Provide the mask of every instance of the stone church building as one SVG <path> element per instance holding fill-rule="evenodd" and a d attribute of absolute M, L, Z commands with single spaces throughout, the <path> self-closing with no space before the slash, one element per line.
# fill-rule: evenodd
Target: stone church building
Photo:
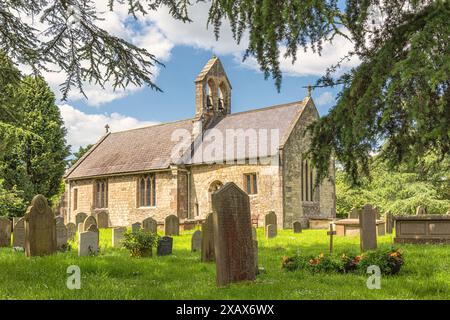
<path fill-rule="evenodd" d="M 306 126 L 320 116 L 310 96 L 300 101 L 236 113 L 231 112 L 231 84 L 218 57 L 212 57 L 195 80 L 195 116 L 189 119 L 118 132 L 108 132 L 65 174 L 66 188 L 66 221 L 74 221 L 78 212 L 93 213 L 104 211 L 108 212 L 110 226 L 126 226 L 151 216 L 161 223 L 167 215 L 176 214 L 180 219 L 181 223 L 204 219 L 211 210 L 211 194 L 227 182 L 233 182 L 249 194 L 253 222 L 263 223 L 265 213 L 272 210 L 277 214 L 279 227 L 290 228 L 293 221 L 300 220 L 305 228 L 310 218 L 329 218 L 335 216 L 334 164 L 330 164 L 331 177 L 314 189 L 314 169 L 301 154 L 307 149 L 309 138 L 304 133 Z"/>

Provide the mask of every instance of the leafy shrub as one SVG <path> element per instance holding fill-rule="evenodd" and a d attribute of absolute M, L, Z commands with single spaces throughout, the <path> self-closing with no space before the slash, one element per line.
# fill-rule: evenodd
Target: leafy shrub
<path fill-rule="evenodd" d="M 134 232 L 127 231 L 124 235 L 123 247 L 130 251 L 131 257 L 148 257 L 152 255 L 152 248 L 156 246 L 159 238 L 157 234 L 145 232 L 141 230 Z"/>
<path fill-rule="evenodd" d="M 379 249 L 367 252 L 360 255 L 344 254 L 321 254 L 317 256 L 307 256 L 298 254 L 290 257 L 286 256 L 282 258 L 282 269 L 289 271 L 302 270 L 306 270 L 315 273 L 325 272 L 326 273 L 345 273 L 354 272 L 362 274 L 365 274 L 367 269 L 371 265 L 375 265 L 379 266 L 382 274 L 389 275 L 397 274 L 404 263 L 403 257 L 401 253 L 398 249 L 391 248 L 387 249 Z"/>

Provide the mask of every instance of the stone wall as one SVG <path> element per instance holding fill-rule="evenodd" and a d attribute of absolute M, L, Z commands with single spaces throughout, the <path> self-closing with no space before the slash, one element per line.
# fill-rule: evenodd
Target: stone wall
<path fill-rule="evenodd" d="M 300 221 L 303 227 L 308 227 L 308 218 L 315 217 L 321 217 L 326 218 L 335 216 L 335 197 L 334 174 L 334 165 L 330 164 L 332 179 L 327 179 L 320 185 L 319 190 L 315 190 L 313 201 L 302 201 L 301 195 L 302 189 L 301 179 L 302 153 L 306 151 L 310 141 L 310 137 L 304 134 L 307 126 L 312 122 L 319 117 L 317 110 L 310 99 L 293 129 L 291 134 L 285 143 L 282 153 L 283 173 L 283 183 L 284 199 L 283 203 L 284 209 L 284 228 L 292 228 L 292 221 Z"/>

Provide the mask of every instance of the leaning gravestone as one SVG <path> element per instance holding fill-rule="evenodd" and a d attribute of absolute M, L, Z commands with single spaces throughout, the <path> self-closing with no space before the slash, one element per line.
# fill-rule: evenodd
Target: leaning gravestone
<path fill-rule="evenodd" d="M 61 219 L 55 218 L 56 228 L 56 235 L 57 245 L 57 249 L 59 249 L 63 247 L 67 244 L 68 238 L 68 232 L 66 227 L 64 223 L 64 219 Z"/>
<path fill-rule="evenodd" d="M 386 233 L 388 234 L 392 234 L 393 230 L 394 221 L 392 213 L 389 211 L 388 210 L 385 214 L 385 223 Z"/>
<path fill-rule="evenodd" d="M 377 249 L 377 238 L 376 217 L 376 213 L 370 204 L 366 204 L 361 211 L 359 216 L 360 226 L 360 237 L 361 251 L 364 252 L 368 250 Z"/>
<path fill-rule="evenodd" d="M 421 205 L 417 207 L 416 211 L 416 215 L 426 215 L 426 208 L 423 206 Z"/>
<path fill-rule="evenodd" d="M 3 216 L 0 216 L 0 247 L 9 247 L 11 244 L 11 221 L 7 218 Z"/>
<path fill-rule="evenodd" d="M 168 236 L 164 236 L 158 240 L 157 249 L 157 255 L 159 256 L 163 256 L 172 254 L 173 240 L 174 239 Z"/>
<path fill-rule="evenodd" d="M 294 221 L 293 224 L 293 232 L 296 233 L 301 233 L 302 231 L 302 227 L 301 222 L 297 221 Z"/>
<path fill-rule="evenodd" d="M 264 222 L 264 226 L 265 230 L 266 228 L 269 224 L 275 225 L 276 228 L 277 226 L 277 217 L 274 211 L 269 211 L 269 213 L 265 215 Z"/>
<path fill-rule="evenodd" d="M 109 220 L 108 213 L 105 211 L 101 211 L 97 213 L 97 225 L 99 229 L 102 228 L 108 228 L 109 226 Z"/>
<path fill-rule="evenodd" d="M 150 217 L 145 219 L 142 222 L 142 229 L 146 232 L 152 233 L 155 234 L 157 233 L 157 221 L 154 219 Z"/>
<path fill-rule="evenodd" d="M 209 213 L 206 218 L 202 225 L 202 232 L 201 255 L 201 262 L 211 262 L 215 260 L 214 236 L 213 227 L 213 214 Z"/>
<path fill-rule="evenodd" d="M 77 231 L 76 226 L 74 223 L 67 223 L 66 225 L 67 231 L 67 235 L 69 240 L 73 240 L 75 239 L 76 231 Z"/>
<path fill-rule="evenodd" d="M 216 279 L 219 286 L 229 285 L 228 283 L 249 280 L 255 280 L 255 261 L 254 246 L 252 238 L 252 231 L 249 196 L 234 183 L 230 182 L 212 194 L 213 220 L 214 226 L 214 236 L 216 267 Z"/>
<path fill-rule="evenodd" d="M 165 235 L 168 236 L 174 235 L 178 236 L 179 234 L 179 219 L 177 216 L 173 215 L 170 215 L 165 218 L 165 222 L 164 226 L 165 230 Z"/>
<path fill-rule="evenodd" d="M 25 222 L 25 250 L 26 256 L 40 256 L 52 254 L 56 251 L 56 226 L 54 214 L 48 205 L 47 200 L 43 195 L 36 195 L 33 199 L 30 206 L 28 208 L 24 218 Z"/>
<path fill-rule="evenodd" d="M 98 229 L 97 221 L 95 217 L 91 215 L 86 218 L 83 223 L 83 229 L 82 227 L 83 232 L 87 231 L 90 226 L 93 225 L 97 226 Z"/>
<path fill-rule="evenodd" d="M 140 229 L 141 231 L 141 224 L 140 222 L 136 222 L 132 224 L 131 227 L 133 233 L 138 232 Z"/>
<path fill-rule="evenodd" d="M 19 218 L 21 219 L 16 220 L 13 233 L 13 247 L 19 247 L 24 248 L 25 246 L 25 225 L 24 218 Z"/>
<path fill-rule="evenodd" d="M 79 235 L 78 252 L 78 256 L 85 256 L 94 255 L 98 253 L 99 241 L 98 232 L 92 231 L 87 231 L 85 232 L 81 232 Z"/>
<path fill-rule="evenodd" d="M 81 222 L 81 224 L 84 223 L 85 219 L 89 216 L 87 214 L 83 212 L 80 212 L 76 214 L 75 219 L 75 224 L 78 226 Z"/>
<path fill-rule="evenodd" d="M 191 243 L 191 251 L 194 252 L 201 250 L 202 238 L 202 233 L 200 230 L 196 230 L 193 234 L 192 236 Z"/>
<path fill-rule="evenodd" d="M 266 226 L 265 235 L 267 239 L 273 238 L 277 236 L 277 230 L 276 225 L 270 224 Z"/>
<path fill-rule="evenodd" d="M 124 239 L 124 235 L 127 230 L 127 228 L 125 227 L 117 227 L 112 230 L 112 246 L 114 247 L 120 247 Z"/>

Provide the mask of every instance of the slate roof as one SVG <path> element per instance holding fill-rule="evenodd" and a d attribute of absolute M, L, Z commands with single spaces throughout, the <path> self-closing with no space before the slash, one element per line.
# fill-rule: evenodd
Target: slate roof
<path fill-rule="evenodd" d="M 178 129 L 192 131 L 194 119 L 188 119 L 179 121 L 112 133 L 103 136 L 64 176 L 68 179 L 76 179 L 115 174 L 138 172 L 170 168 L 171 164 L 177 163 L 192 164 L 199 163 L 198 161 L 187 160 L 183 158 L 173 159 L 172 151 L 179 141 L 172 141 L 172 133 Z M 267 129 L 269 133 L 271 129 L 277 129 L 281 145 L 286 139 L 309 99 L 307 97 L 302 101 L 227 115 L 212 125 L 209 129 L 216 129 L 225 134 L 227 129 L 255 129 L 258 133 L 259 129 Z M 246 156 L 257 147 L 256 142 L 246 139 Z M 208 139 L 212 131 L 205 131 L 204 141 Z M 267 155 L 274 155 L 272 150 L 268 148 Z M 213 159 L 202 159 L 200 163 Z"/>

